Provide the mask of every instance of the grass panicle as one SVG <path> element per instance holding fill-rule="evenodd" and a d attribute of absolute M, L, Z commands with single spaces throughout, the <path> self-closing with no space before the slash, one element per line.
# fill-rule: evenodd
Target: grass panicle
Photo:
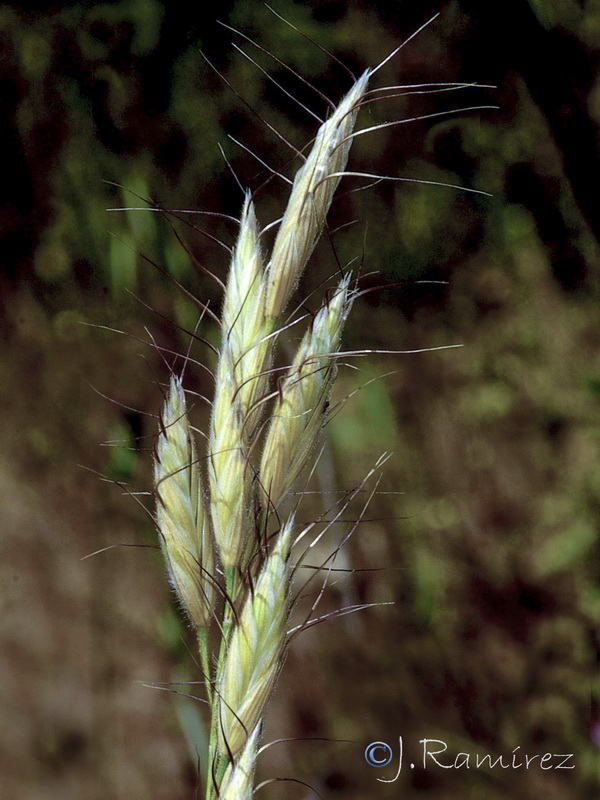
<path fill-rule="evenodd" d="M 169 573 L 184 608 L 197 631 L 211 714 L 207 800 L 250 798 L 261 729 L 267 703 L 284 661 L 289 640 L 290 584 L 293 571 L 293 516 L 282 525 L 277 512 L 310 461 L 325 422 L 343 328 L 352 304 L 351 274 L 344 276 L 313 318 L 299 344 L 291 365 L 275 380 L 272 366 L 279 337 L 288 324 L 280 318 L 321 234 L 333 195 L 345 168 L 359 105 L 368 85 L 368 70 L 355 84 L 319 130 L 306 160 L 298 171 L 267 263 L 261 247 L 261 232 L 250 196 L 245 197 L 225 290 L 220 321 L 221 333 L 206 459 L 207 491 L 203 496 L 201 478 L 180 378 L 172 377 L 163 411 L 155 458 L 156 516 Z M 210 657 L 210 629 L 218 628 L 219 650 Z"/>
<path fill-rule="evenodd" d="M 297 172 L 269 254 L 265 252 L 264 233 L 276 224 L 260 227 L 250 195 L 246 193 L 225 288 L 220 321 L 221 333 L 206 457 L 198 462 L 180 379 L 172 377 L 161 420 L 155 458 L 156 518 L 168 571 L 183 606 L 196 627 L 211 716 L 206 800 L 250 799 L 262 725 L 268 701 L 284 661 L 291 636 L 320 619 L 307 619 L 290 633 L 291 580 L 295 570 L 293 515 L 283 522 L 284 506 L 304 472 L 312 473 L 318 454 L 318 442 L 329 415 L 329 401 L 340 355 L 342 332 L 357 292 L 350 272 L 343 276 L 306 327 L 290 365 L 281 368 L 275 356 L 281 333 L 306 321 L 297 314 L 282 320 L 293 292 L 323 231 L 335 191 L 343 174 L 360 175 L 346 169 L 359 108 L 363 105 L 369 79 L 389 58 L 373 70 L 365 71 L 318 130 L 309 152 Z M 326 530 L 338 520 L 346 506 L 347 498 L 328 522 Z M 203 494 L 199 463 L 206 464 L 206 490 Z M 317 522 L 315 521 L 296 534 L 296 545 Z M 324 590 L 322 585 L 311 608 L 312 615 Z M 386 91 L 394 97 L 397 86 Z M 339 611 L 349 613 L 362 605 Z"/>

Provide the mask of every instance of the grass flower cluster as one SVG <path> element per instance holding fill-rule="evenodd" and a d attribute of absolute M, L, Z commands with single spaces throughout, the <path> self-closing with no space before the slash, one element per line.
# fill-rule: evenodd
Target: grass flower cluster
<path fill-rule="evenodd" d="M 294 289 L 323 230 L 334 192 L 346 166 L 356 118 L 370 76 L 366 71 L 319 130 L 309 155 L 297 173 L 269 258 L 262 251 L 261 232 L 250 195 L 245 198 L 224 295 L 221 322 L 222 338 L 215 378 L 215 389 L 206 458 L 198 459 L 181 380 L 173 375 L 162 414 L 155 454 L 156 519 L 169 576 L 182 606 L 197 631 L 211 712 L 211 728 L 207 798 L 250 798 L 264 710 L 285 658 L 291 602 L 292 550 L 295 529 L 293 512 L 281 519 L 280 512 L 315 452 L 326 418 L 342 331 L 354 297 L 350 274 L 345 274 L 309 323 L 290 366 L 277 378 L 272 375 L 276 344 L 285 322 L 282 318 Z M 219 644 L 212 651 L 210 631 L 218 630 Z M 200 463 L 206 463 L 206 476 L 201 476 Z"/>
<path fill-rule="evenodd" d="M 250 193 L 245 196 L 225 287 L 220 321 L 221 336 L 206 451 L 197 453 L 181 380 L 173 375 L 162 412 L 155 456 L 156 522 L 170 579 L 181 604 L 197 633 L 211 717 L 206 800 L 250 798 L 266 706 L 283 664 L 290 639 L 291 585 L 299 542 L 308 530 L 298 531 L 294 520 L 295 490 L 305 474 L 314 469 L 321 432 L 328 419 L 330 397 L 340 354 L 342 332 L 358 289 L 348 271 L 324 295 L 321 307 L 310 318 L 284 317 L 299 280 L 323 231 L 336 188 L 346 171 L 359 108 L 385 95 L 385 90 L 368 91 L 369 80 L 379 67 L 359 77 L 320 127 L 291 184 L 289 198 L 269 252 L 265 252 L 265 229 L 261 229 Z M 280 368 L 276 352 L 282 331 L 306 327 L 288 367 Z M 400 87 L 386 90 L 392 97 Z"/>

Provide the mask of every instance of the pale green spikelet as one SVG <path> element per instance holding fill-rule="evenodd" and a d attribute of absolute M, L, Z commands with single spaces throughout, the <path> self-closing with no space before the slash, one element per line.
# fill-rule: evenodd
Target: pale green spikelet
<path fill-rule="evenodd" d="M 248 439 L 250 432 L 247 422 L 248 413 L 263 385 L 261 377 L 266 348 L 264 337 L 264 287 L 261 252 L 258 239 L 259 231 L 254 209 L 247 195 L 241 220 L 238 238 L 233 254 L 222 314 L 222 342 L 217 371 L 210 432 L 208 465 L 212 523 L 216 542 L 223 564 L 226 568 L 240 566 L 245 559 L 249 543 L 247 534 L 251 511 L 249 502 L 252 473 L 248 457 Z"/>
<path fill-rule="evenodd" d="M 273 411 L 261 461 L 260 476 L 264 507 L 277 507 L 296 480 L 314 448 L 327 417 L 326 407 L 336 372 L 335 355 L 339 347 L 342 330 L 352 302 L 349 292 L 350 275 L 341 281 L 334 296 L 317 314 L 310 329 L 305 335 L 299 346 L 293 362 L 279 388 L 278 398 Z"/>
<path fill-rule="evenodd" d="M 251 800 L 253 793 L 253 782 L 260 732 L 263 723 L 259 722 L 247 740 L 242 750 L 236 760 L 228 765 L 222 781 L 219 793 L 219 800 Z"/>
<path fill-rule="evenodd" d="M 351 135 L 353 131 L 360 103 L 366 90 L 370 73 L 368 69 L 353 86 L 337 107 L 330 118 L 320 127 L 307 160 L 296 174 L 289 201 L 277 234 L 267 272 L 267 291 L 266 314 L 269 319 L 279 317 L 323 230 L 325 220 L 341 175 L 345 170 L 352 141 Z"/>
<path fill-rule="evenodd" d="M 265 287 L 259 237 L 260 232 L 253 205 L 248 194 L 244 203 L 238 239 L 234 251 L 222 312 L 223 349 L 221 363 L 222 371 L 230 370 L 233 375 L 242 416 L 245 420 L 255 402 L 262 386 L 261 373 L 269 341 L 265 336 Z M 243 430 L 243 436 L 251 438 L 250 430 Z"/>
<path fill-rule="evenodd" d="M 290 519 L 278 535 L 273 549 L 264 564 L 254 586 L 250 591 L 228 644 L 222 671 L 217 680 L 219 744 L 220 752 L 235 758 L 244 746 L 249 735 L 263 717 L 265 706 L 283 662 L 286 644 L 289 609 L 289 590 L 291 571 L 289 556 L 293 520 Z"/>
<path fill-rule="evenodd" d="M 209 624 L 214 606 L 214 557 L 207 516 L 205 510 L 195 448 L 187 416 L 185 396 L 180 379 L 172 375 L 168 394 L 161 418 L 161 429 L 156 446 L 154 472 L 157 502 L 156 517 L 163 552 L 172 583 L 183 606 L 195 626 L 202 628 Z"/>

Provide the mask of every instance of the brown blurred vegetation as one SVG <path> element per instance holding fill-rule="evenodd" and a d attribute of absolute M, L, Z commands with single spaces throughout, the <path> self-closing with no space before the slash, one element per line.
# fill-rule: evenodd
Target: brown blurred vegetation
<path fill-rule="evenodd" d="M 349 349 L 409 350 L 461 343 L 462 348 L 410 355 L 374 355 L 340 370 L 337 399 L 350 398 L 333 421 L 318 480 L 322 510 L 334 490 L 353 486 L 385 450 L 392 452 L 376 494 L 339 561 L 344 567 L 325 601 L 331 609 L 350 603 L 393 603 L 315 627 L 297 639 L 270 710 L 266 736 L 308 738 L 274 745 L 263 756 L 260 778 L 287 777 L 312 785 L 273 782 L 258 795 L 271 798 L 534 798 L 591 800 L 600 794 L 597 674 L 600 560 L 600 322 L 599 243 L 600 7 L 597 2 L 523 0 L 275 3 L 275 8 L 326 50 L 320 50 L 256 2 L 189 4 L 152 0 L 0 5 L 0 134 L 5 165 L 1 204 L 2 392 L 0 486 L 2 517 L 0 771 L 4 797 L 28 800 L 192 798 L 196 782 L 196 748 L 202 740 L 202 706 L 141 684 L 199 679 L 191 638 L 169 598 L 150 518 L 128 493 L 150 491 L 150 452 L 167 364 L 179 370 L 199 313 L 167 276 L 218 309 L 219 291 L 186 254 L 223 277 L 228 257 L 211 236 L 230 244 L 236 228 L 227 219 L 105 210 L 154 201 L 162 207 L 238 214 L 242 195 L 219 150 L 221 144 L 241 183 L 254 189 L 263 225 L 277 216 L 284 192 L 261 165 L 228 137 L 239 140 L 272 166 L 291 175 L 290 152 L 263 124 L 261 117 L 299 148 L 311 138 L 316 123 L 230 45 L 235 40 L 318 115 L 327 109 L 316 94 L 215 20 L 243 30 L 335 101 L 350 84 L 337 58 L 356 73 L 377 63 L 436 11 L 442 15 L 378 74 L 375 85 L 471 80 L 499 87 L 385 100 L 365 110 L 362 125 L 465 106 L 499 104 L 499 110 L 453 114 L 384 130 L 356 139 L 352 169 L 457 184 L 494 193 L 492 198 L 419 183 L 384 183 L 354 194 L 361 181 L 348 179 L 332 212 L 331 229 L 353 218 L 359 221 L 321 246 L 298 292 L 315 308 L 311 291 L 352 258 L 358 258 L 368 293 L 356 304 L 346 343 Z M 452 753 L 574 753 L 574 770 L 407 768 L 423 737 L 444 740 Z M 396 760 L 382 771 L 367 766 L 362 755 L 368 742 L 382 740 L 395 747 L 403 735 L 407 762 L 397 783 L 377 782 L 395 774 Z M 209 373 L 189 365 L 187 387 L 211 396 Z M 191 355 L 210 366 L 210 353 L 196 343 Z M 215 331 L 203 320 L 198 333 L 216 343 Z M 197 427 L 205 426 L 207 409 L 197 402 Z M 89 553 L 121 543 L 120 547 L 81 561 Z M 210 68 L 203 52 L 236 91 Z"/>

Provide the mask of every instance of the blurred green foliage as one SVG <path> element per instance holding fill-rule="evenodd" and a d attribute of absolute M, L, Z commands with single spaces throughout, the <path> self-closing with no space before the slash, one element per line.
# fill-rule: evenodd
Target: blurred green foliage
<path fill-rule="evenodd" d="M 448 111 L 448 115 L 383 129 L 356 138 L 350 168 L 393 177 L 456 184 L 494 194 L 491 198 L 418 182 L 382 182 L 361 192 L 350 191 L 369 181 L 348 178 L 331 213 L 330 228 L 358 219 L 320 246 L 298 293 L 313 308 L 312 290 L 353 260 L 364 276 L 347 339 L 348 349 L 414 350 L 460 343 L 463 348 L 432 353 L 348 359 L 355 369 L 340 368 L 336 399 L 342 406 L 330 425 L 332 483 L 347 487 L 357 483 L 384 450 L 393 452 L 370 508 L 347 549 L 354 588 L 335 582 L 340 601 L 393 602 L 315 645 L 320 660 L 313 674 L 301 659 L 284 694 L 293 735 L 395 741 L 398 735 L 447 737 L 457 748 L 576 752 L 575 772 L 433 775 L 417 769 L 396 785 L 380 786 L 362 762 L 325 746 L 294 763 L 294 775 L 334 798 L 338 784 L 348 797 L 506 798 L 569 797 L 586 800 L 598 797 L 598 756 L 590 731 L 600 718 L 598 687 L 593 687 L 600 615 L 599 266 L 599 4 L 536 0 L 415 2 L 279 2 L 275 7 L 296 30 L 259 3 L 181 4 L 147 0 L 82 2 L 0 6 L 1 140 L 7 169 L 0 195 L 3 373 L 7 450 L 28 479 L 55 476 L 59 464 L 88 463 L 92 436 L 116 443 L 91 460 L 112 478 L 148 488 L 150 450 L 164 362 L 181 367 L 199 309 L 161 274 L 164 270 L 217 312 L 221 292 L 203 268 L 223 279 L 231 244 L 245 186 L 254 191 L 262 225 L 279 217 L 286 188 L 261 162 L 290 177 L 300 162 L 293 155 L 313 137 L 317 122 L 302 106 L 322 117 L 351 83 L 349 74 L 377 64 L 437 10 L 442 15 L 375 76 L 376 86 L 474 80 L 499 87 L 433 94 L 405 91 L 364 108 L 361 126 Z M 204 430 L 211 374 L 192 362 L 186 369 L 199 429 Z M 154 621 L 159 640 L 181 657 L 180 630 L 170 614 Z M 82 388 L 87 380 L 116 401 L 109 411 Z M 196 332 L 217 347 L 216 330 L 205 317 Z M 190 354 L 210 368 L 212 356 L 196 341 Z M 499 110 L 454 113 L 458 108 L 499 103 Z M 124 336 L 87 328 L 89 322 L 124 330 Z M 167 790 L 165 796 L 190 796 L 187 785 Z M 261 69 L 302 102 L 295 104 Z M 231 46 L 234 42 L 260 64 L 259 68 Z M 216 19 L 259 42 L 256 47 Z M 188 728 L 198 723 L 179 705 Z M 97 773 L 98 797 L 109 793 Z M 276 784 L 269 797 L 285 796 Z"/>

